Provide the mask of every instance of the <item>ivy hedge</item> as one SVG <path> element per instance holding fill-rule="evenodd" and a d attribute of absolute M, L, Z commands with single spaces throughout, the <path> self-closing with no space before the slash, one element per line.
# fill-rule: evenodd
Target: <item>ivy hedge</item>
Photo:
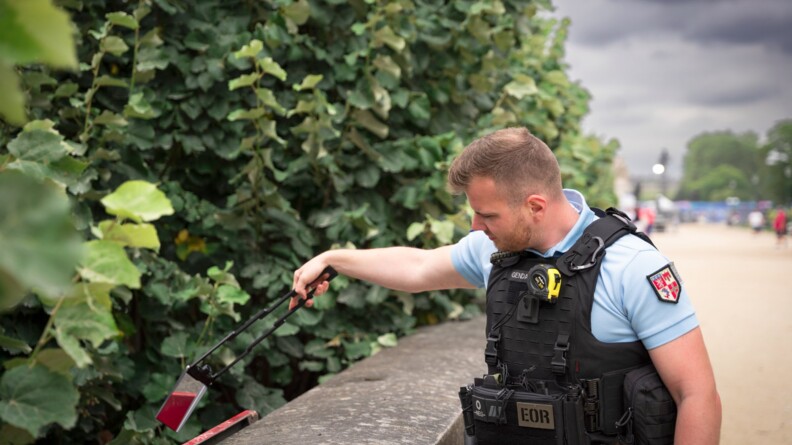
<path fill-rule="evenodd" d="M 549 18 L 550 1 L 385 0 L 204 0 L 197 2 L 174 0 L 61 0 L 74 26 L 79 69 L 69 72 L 27 62 L 16 68 L 30 121 L 23 129 L 0 121 L 0 348 L 0 443 L 171 443 L 187 439 L 248 407 L 265 414 L 353 362 L 392 345 L 417 326 L 477 315 L 480 303 L 467 292 L 398 293 L 339 277 L 330 292 L 297 314 L 214 386 L 180 434 L 159 427 L 153 416 L 186 364 L 251 314 L 289 290 L 293 270 L 315 254 L 333 247 L 370 248 L 397 244 L 429 248 L 453 242 L 469 230 L 469 215 L 461 198 L 448 194 L 444 175 L 449 162 L 472 138 L 504 126 L 525 125 L 550 145 L 560 159 L 566 186 L 583 190 L 599 206 L 614 202 L 610 165 L 617 145 L 581 133 L 580 122 L 588 109 L 589 93 L 567 77 L 563 49 L 569 22 Z M 231 361 L 254 337 L 266 330 L 275 315 L 258 323 L 212 357 L 215 367 Z M 19 22 L 31 17 L 17 10 Z"/>

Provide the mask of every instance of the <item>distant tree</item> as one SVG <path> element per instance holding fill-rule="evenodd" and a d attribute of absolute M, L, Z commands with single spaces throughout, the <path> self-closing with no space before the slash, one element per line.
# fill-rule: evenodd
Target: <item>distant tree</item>
<path fill-rule="evenodd" d="M 694 199 L 708 201 L 721 201 L 733 196 L 745 200 L 749 200 L 754 199 L 752 192 L 752 185 L 743 172 L 739 168 L 729 165 L 720 165 L 708 171 L 703 177 L 697 179 L 691 183 L 691 189 L 695 191 L 696 195 Z"/>
<path fill-rule="evenodd" d="M 761 183 L 766 193 L 766 198 L 782 204 L 792 204 L 792 118 L 777 122 L 768 132 L 766 145 L 761 149 L 764 160 L 763 171 L 761 175 Z"/>
<path fill-rule="evenodd" d="M 764 155 L 759 147 L 758 137 L 753 131 L 735 135 L 731 130 L 701 134 L 693 138 L 688 144 L 688 149 L 684 159 L 683 176 L 676 199 L 701 200 L 720 200 L 729 196 L 735 196 L 744 199 L 758 199 L 762 195 L 758 183 L 763 164 Z"/>

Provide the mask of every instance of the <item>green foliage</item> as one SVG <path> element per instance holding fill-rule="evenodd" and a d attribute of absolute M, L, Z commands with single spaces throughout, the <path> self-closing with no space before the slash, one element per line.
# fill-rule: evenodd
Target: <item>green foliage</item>
<path fill-rule="evenodd" d="M 18 86 L 19 82 L 14 66 L 35 63 L 44 63 L 57 68 L 77 68 L 77 62 L 69 20 L 65 12 L 53 6 L 50 0 L 30 0 L 24 1 L 0 0 L 0 95 L 3 99 L 0 103 L 0 115 L 10 123 L 21 126 L 26 120 L 24 110 L 24 97 Z"/>
<path fill-rule="evenodd" d="M 760 177 L 762 186 L 766 193 L 765 197 L 778 203 L 787 204 L 792 203 L 792 120 L 788 119 L 777 122 L 768 132 L 766 145 L 762 149 L 766 166 Z"/>
<path fill-rule="evenodd" d="M 757 134 L 750 132 L 738 135 L 728 131 L 704 133 L 693 138 L 688 145 L 688 150 L 684 159 L 684 171 L 677 199 L 702 200 L 721 200 L 731 196 L 746 200 L 762 199 L 761 194 L 756 184 L 758 180 L 763 161 L 759 148 Z"/>
<path fill-rule="evenodd" d="M 20 70 L 19 80 L 34 120 L 21 130 L 0 125 L 0 283 L 5 311 L 0 318 L 0 357 L 6 369 L 0 381 L 0 434 L 22 442 L 87 443 L 114 436 L 112 443 L 168 443 L 184 440 L 248 407 L 265 414 L 353 362 L 393 344 L 416 326 L 478 314 L 479 308 L 467 292 L 398 293 L 340 277 L 311 310 L 302 310 L 215 385 L 181 434 L 163 430 L 153 416 L 186 364 L 251 314 L 288 290 L 293 270 L 314 254 L 333 247 L 368 248 L 399 244 L 430 248 L 452 242 L 469 231 L 469 219 L 460 199 L 445 190 L 445 171 L 452 158 L 474 137 L 504 126 L 526 125 L 557 151 L 566 183 L 587 192 L 596 205 L 612 203 L 610 165 L 617 146 L 579 133 L 590 96 L 566 77 L 562 50 L 568 24 L 537 15 L 547 2 L 502 1 L 274 2 L 141 0 L 137 2 L 68 2 L 77 31 L 79 73 L 61 73 L 37 64 Z M 40 378 L 60 405 L 29 419 L 8 408 L 20 401 L 14 389 L 35 386 Z M 271 314 L 209 359 L 214 367 L 230 362 L 279 315 Z M 46 401 L 35 390 L 19 409 L 33 409 Z"/>
<path fill-rule="evenodd" d="M 792 120 L 781 120 L 767 132 L 766 144 L 760 146 L 757 136 L 753 133 L 736 134 L 729 132 L 704 133 L 693 138 L 689 143 L 684 163 L 684 173 L 677 199 L 721 201 L 728 197 L 735 197 L 745 200 L 769 200 L 780 203 L 792 202 Z"/>

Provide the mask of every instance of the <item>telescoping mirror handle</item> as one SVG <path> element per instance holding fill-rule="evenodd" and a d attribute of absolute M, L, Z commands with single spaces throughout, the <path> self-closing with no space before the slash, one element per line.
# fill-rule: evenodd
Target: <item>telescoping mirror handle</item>
<path fill-rule="evenodd" d="M 201 365 L 202 361 L 223 344 L 233 339 L 245 330 L 256 321 L 271 313 L 285 302 L 297 295 L 296 291 L 293 289 L 281 297 L 272 305 L 263 309 L 254 315 L 238 328 L 230 333 L 214 346 L 187 367 L 187 373 L 199 381 L 209 386 L 222 374 L 250 353 L 252 349 L 271 334 L 284 323 L 286 319 L 299 309 L 304 306 L 308 299 L 312 298 L 318 285 L 325 281 L 329 281 L 335 278 L 339 273 L 329 265 L 323 271 L 318 278 L 308 285 L 307 299 L 300 299 L 296 306 L 274 322 L 272 327 L 256 339 L 233 361 L 216 373 L 212 373 L 211 369 L 207 364 Z"/>

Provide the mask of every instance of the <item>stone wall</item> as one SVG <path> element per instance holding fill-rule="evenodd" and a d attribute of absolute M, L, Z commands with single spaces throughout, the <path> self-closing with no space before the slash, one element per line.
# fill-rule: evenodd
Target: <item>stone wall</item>
<path fill-rule="evenodd" d="M 224 441 L 224 445 L 266 445 L 290 444 L 339 445 L 361 444 L 450 445 L 463 443 L 463 429 L 458 391 L 460 387 L 471 383 L 474 377 L 483 375 L 486 371 L 483 352 L 485 347 L 484 316 L 470 321 L 452 322 L 419 329 L 416 333 L 401 339 L 396 347 L 383 349 L 375 355 L 359 362 Z"/>

